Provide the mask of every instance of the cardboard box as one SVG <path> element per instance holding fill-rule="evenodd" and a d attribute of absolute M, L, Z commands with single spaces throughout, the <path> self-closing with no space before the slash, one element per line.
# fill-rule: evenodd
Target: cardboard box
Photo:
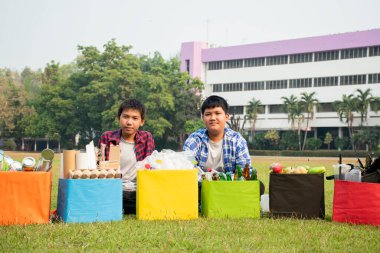
<path fill-rule="evenodd" d="M 230 218 L 240 218 L 244 217 L 255 218 L 260 218 L 260 182 L 256 180 L 254 181 L 202 181 L 201 200 L 202 214 L 207 217 Z"/>
<path fill-rule="evenodd" d="M 275 217 L 291 217 L 311 219 L 314 218 L 319 218 L 324 219 L 325 215 L 324 188 L 324 174 L 280 174 L 270 173 L 269 196 L 270 216 Z"/>
<path fill-rule="evenodd" d="M 122 179 L 59 179 L 58 198 L 58 205 L 57 212 L 59 217 L 65 222 L 94 222 L 117 221 L 122 220 Z"/>
<path fill-rule="evenodd" d="M 50 218 L 51 183 L 52 177 L 52 172 L 6 172 L 0 171 L 0 225 L 8 225 L 17 224 L 21 225 L 30 224 L 48 223 Z"/>
<path fill-rule="evenodd" d="M 189 170 L 137 170 L 137 201 L 136 210 L 137 218 L 141 220 L 188 220 L 198 218 L 198 191 L 197 170 L 193 169 Z"/>
<path fill-rule="evenodd" d="M 338 222 L 344 222 L 356 224 L 368 224 L 380 226 L 380 184 L 378 183 L 352 182 L 348 181 L 334 180 L 334 187 L 333 212 L 332 220 Z"/>

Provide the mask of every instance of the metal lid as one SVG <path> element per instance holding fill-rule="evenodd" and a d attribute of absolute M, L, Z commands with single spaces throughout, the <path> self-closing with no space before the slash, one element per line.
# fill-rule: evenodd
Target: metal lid
<path fill-rule="evenodd" d="M 46 160 L 53 160 L 54 156 L 54 151 L 50 149 L 44 149 L 41 153 L 42 158 L 44 158 Z"/>
<path fill-rule="evenodd" d="M 32 157 L 25 157 L 22 162 L 23 165 L 26 166 L 34 166 L 35 164 L 35 159 Z"/>

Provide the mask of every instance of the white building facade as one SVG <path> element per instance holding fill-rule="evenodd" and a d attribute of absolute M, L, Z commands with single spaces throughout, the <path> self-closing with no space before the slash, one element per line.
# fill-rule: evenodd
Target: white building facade
<path fill-rule="evenodd" d="M 289 97 L 293 95 L 300 98 L 300 94 L 304 92 L 308 93 L 315 92 L 320 104 L 319 108 L 314 108 L 314 115 L 309 121 L 309 130 L 314 131 L 314 136 L 323 137 L 325 132 L 329 131 L 335 136 L 343 137 L 347 125 L 339 120 L 337 113 L 333 111 L 332 104 L 335 100 L 341 100 L 343 95 L 356 94 L 357 89 L 364 91 L 369 88 L 373 96 L 380 96 L 380 29 L 305 38 L 235 46 L 211 48 L 204 42 L 190 42 L 182 44 L 181 53 L 181 71 L 188 71 L 191 77 L 198 77 L 205 83 L 204 96 L 216 95 L 226 98 L 231 108 L 230 112 L 243 116 L 246 112 L 249 101 L 253 99 L 260 100 L 264 107 L 262 113 L 257 116 L 256 131 L 273 129 L 284 130 L 292 129 L 286 113 L 282 110 L 283 102 L 282 97 Z M 370 126 L 380 126 L 380 113 L 369 109 L 366 122 Z M 360 122 L 360 114 L 355 114 L 354 126 L 358 126 Z M 245 125 L 246 130 L 251 127 L 248 120 Z"/>

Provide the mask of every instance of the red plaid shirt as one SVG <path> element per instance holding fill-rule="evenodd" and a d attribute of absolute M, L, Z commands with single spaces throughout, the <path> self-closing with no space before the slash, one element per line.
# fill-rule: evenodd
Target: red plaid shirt
<path fill-rule="evenodd" d="M 139 130 L 135 136 L 135 153 L 137 161 L 141 161 L 151 154 L 155 150 L 155 146 L 153 138 L 150 132 Z M 98 147 L 101 148 L 101 144 L 106 144 L 105 151 L 105 160 L 109 160 L 109 156 L 110 146 L 111 142 L 114 145 L 119 145 L 120 140 L 122 137 L 121 133 L 121 129 L 117 130 L 104 132 L 100 138 L 99 142 Z"/>

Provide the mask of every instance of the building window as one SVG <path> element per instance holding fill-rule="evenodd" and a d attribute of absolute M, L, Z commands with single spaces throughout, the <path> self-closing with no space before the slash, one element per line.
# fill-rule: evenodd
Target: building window
<path fill-rule="evenodd" d="M 374 47 L 370 47 L 369 50 L 369 56 L 380 56 L 380 46 L 372 46 Z"/>
<path fill-rule="evenodd" d="M 366 57 L 367 55 L 367 48 L 355 48 L 353 49 L 349 49 L 341 50 L 341 59 L 346 59 L 355 58 Z"/>
<path fill-rule="evenodd" d="M 339 51 L 337 50 L 333 50 L 335 51 L 328 51 L 318 52 L 314 53 L 314 61 L 321 61 L 338 60 L 339 58 Z"/>
<path fill-rule="evenodd" d="M 216 61 L 214 62 L 209 62 L 208 65 L 208 70 L 217 70 L 222 69 L 222 61 Z"/>
<path fill-rule="evenodd" d="M 215 84 L 211 85 L 213 86 L 213 92 L 222 92 L 223 91 L 222 88 L 223 88 L 223 84 Z"/>
<path fill-rule="evenodd" d="M 312 87 L 312 79 L 310 78 L 305 78 L 301 79 L 293 79 L 289 80 L 289 88 L 297 88 Z"/>
<path fill-rule="evenodd" d="M 303 53 L 305 54 L 300 54 L 290 55 L 289 58 L 289 63 L 291 64 L 295 63 L 312 62 L 312 55 L 313 57 L 312 53 Z"/>
<path fill-rule="evenodd" d="M 190 61 L 188 58 L 186 61 L 186 70 L 189 74 L 190 72 Z"/>
<path fill-rule="evenodd" d="M 230 106 L 229 109 L 229 113 L 230 115 L 235 114 L 235 115 L 240 114 L 244 114 L 244 106 Z"/>
<path fill-rule="evenodd" d="M 278 56 L 266 57 L 266 65 L 276 65 L 287 64 L 288 62 L 288 56 L 286 55 L 284 56 Z"/>
<path fill-rule="evenodd" d="M 258 106 L 257 110 L 257 114 L 265 114 L 265 105 L 262 105 Z M 246 107 L 246 111 L 248 115 L 248 110 L 249 110 L 247 105 Z"/>
<path fill-rule="evenodd" d="M 263 57 L 261 58 L 256 58 L 244 59 L 244 67 L 253 67 L 264 66 L 265 64 L 265 58 Z"/>
<path fill-rule="evenodd" d="M 224 67 L 222 68 L 226 69 L 237 68 L 242 68 L 243 66 L 243 60 L 227 60 L 229 61 L 224 61 L 223 64 Z"/>
<path fill-rule="evenodd" d="M 284 105 L 280 104 L 278 105 L 269 105 L 269 113 L 271 114 L 280 113 L 284 113 Z"/>
<path fill-rule="evenodd" d="M 318 87 L 333 86 L 337 86 L 338 84 L 338 78 L 337 76 L 333 77 L 335 76 L 331 77 L 322 77 L 314 78 L 314 87 Z"/>
<path fill-rule="evenodd" d="M 244 85 L 244 90 L 264 90 L 264 81 L 259 81 L 255 82 L 245 82 Z"/>
<path fill-rule="evenodd" d="M 267 90 L 272 89 L 286 89 L 287 87 L 287 80 L 275 80 L 271 81 L 266 81 L 266 88 Z"/>
<path fill-rule="evenodd" d="M 340 85 L 348 85 L 365 84 L 366 82 L 366 75 L 352 75 L 348 76 L 341 76 L 340 79 Z"/>
<path fill-rule="evenodd" d="M 317 107 L 317 112 L 335 112 L 333 108 L 332 103 L 319 103 Z"/>
<path fill-rule="evenodd" d="M 242 91 L 242 83 L 226 83 L 224 84 L 223 85 L 223 92 L 229 92 L 238 91 Z"/>
<path fill-rule="evenodd" d="M 380 83 L 380 73 L 377 73 L 373 74 L 369 74 L 368 77 L 368 83 L 371 84 L 376 83 Z"/>

